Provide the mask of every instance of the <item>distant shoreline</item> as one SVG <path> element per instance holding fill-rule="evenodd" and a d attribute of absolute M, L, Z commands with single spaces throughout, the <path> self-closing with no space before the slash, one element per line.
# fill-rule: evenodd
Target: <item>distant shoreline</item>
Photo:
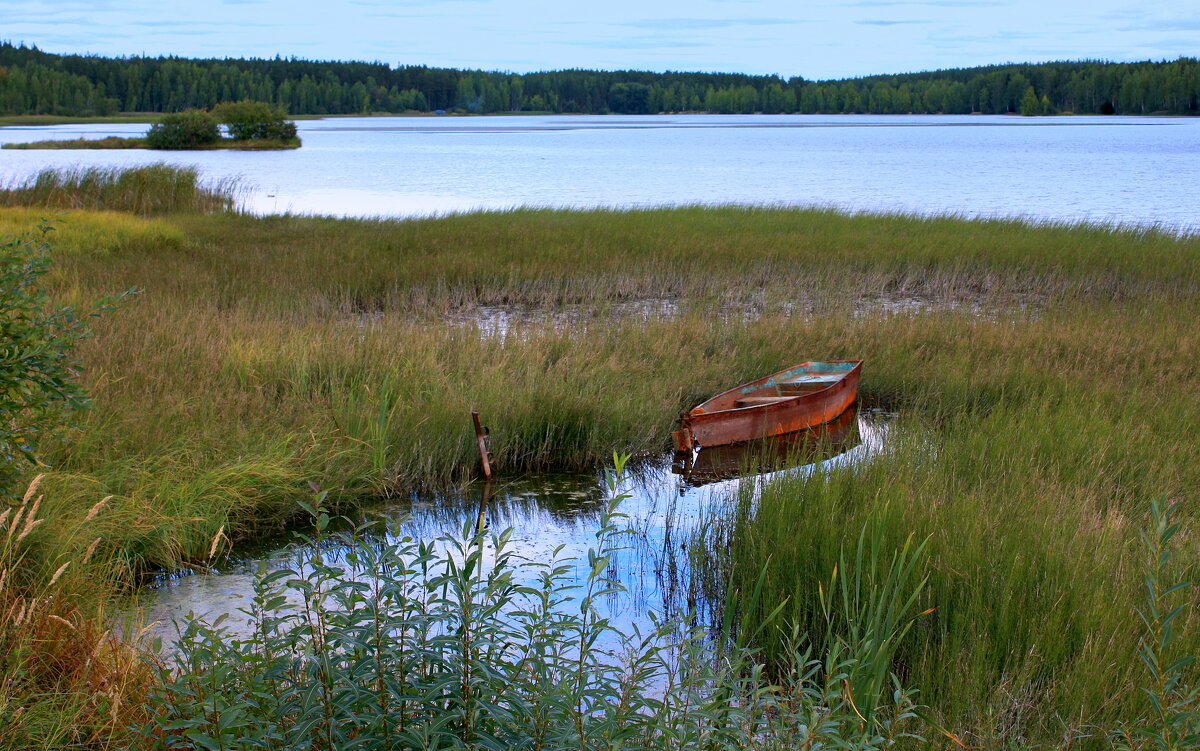
<path fill-rule="evenodd" d="M 286 141 L 257 139 L 251 140 L 223 139 L 215 143 L 195 146 L 187 149 L 153 149 L 147 145 L 144 137 L 127 138 L 111 136 L 104 138 L 91 139 L 82 137 L 76 139 L 39 141 L 26 143 L 15 143 L 3 144 L 0 148 L 23 150 L 124 150 L 128 149 L 186 151 L 230 150 L 247 151 L 290 150 L 300 148 L 301 144 L 300 139 L 291 139 Z"/>
<path fill-rule="evenodd" d="M 916 116 L 931 117 L 973 117 L 977 116 L 1027 118 L 1015 112 L 1000 114 L 976 112 L 970 113 L 946 113 L 942 114 L 914 113 L 877 114 L 873 113 L 714 113 L 702 111 L 687 111 L 635 114 L 533 111 L 485 113 L 484 114 L 448 112 L 443 114 L 407 111 L 396 113 L 378 112 L 349 114 L 289 115 L 289 119 L 297 121 L 353 119 L 362 118 L 415 118 L 549 117 L 646 118 L 670 116 L 707 116 L 738 117 L 768 115 L 775 117 L 859 117 L 863 116 L 895 118 Z M 0 127 L 34 127 L 64 125 L 108 124 L 129 124 L 152 123 L 164 113 L 124 113 L 119 115 L 86 117 L 47 116 L 43 115 L 0 116 Z M 1033 116 L 1028 119 L 1047 117 L 1067 118 L 1086 117 L 1111 119 L 1134 118 L 1189 119 L 1194 116 L 1163 113 L 1101 115 L 1093 113 L 1077 113 L 1066 112 L 1045 116 Z M 106 147 L 83 147 L 88 148 L 110 148 Z"/>

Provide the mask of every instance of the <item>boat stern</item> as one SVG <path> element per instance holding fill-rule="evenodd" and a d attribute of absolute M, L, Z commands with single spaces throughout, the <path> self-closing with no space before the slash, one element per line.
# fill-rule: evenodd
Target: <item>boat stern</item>
<path fill-rule="evenodd" d="M 695 448 L 695 439 L 689 426 L 685 422 L 679 429 L 671 433 L 674 444 L 674 449 L 676 453 L 691 453 Z"/>

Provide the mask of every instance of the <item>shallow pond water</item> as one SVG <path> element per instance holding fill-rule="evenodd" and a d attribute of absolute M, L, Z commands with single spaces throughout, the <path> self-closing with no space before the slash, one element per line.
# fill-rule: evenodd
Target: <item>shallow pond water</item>
<path fill-rule="evenodd" d="M 650 613 L 678 615 L 703 607 L 690 576 L 688 543 L 697 527 L 729 507 L 739 492 L 753 493 L 765 482 L 784 473 L 809 472 L 866 461 L 885 446 L 889 423 L 884 413 L 851 410 L 827 426 L 765 443 L 703 451 L 683 458 L 668 456 L 641 463 L 617 491 L 628 496 L 620 505 L 620 549 L 613 555 L 607 575 L 622 585 L 623 591 L 605 597 L 601 610 L 624 632 L 651 626 Z M 505 478 L 492 484 L 485 511 L 489 530 L 513 529 L 509 550 L 524 559 L 545 562 L 554 556 L 574 558 L 573 578 L 581 584 L 588 576 L 587 551 L 595 545 L 602 514 L 611 495 L 604 472 Z M 242 547 L 208 573 L 162 574 L 136 597 L 139 621 L 152 624 L 147 637 L 161 639 L 168 653 L 176 636 L 175 620 L 191 612 L 212 619 L 227 614 L 226 624 L 234 634 L 246 633 L 247 617 L 237 611 L 250 605 L 256 573 L 303 566 L 309 552 L 303 544 Z M 430 541 L 444 536 L 464 540 L 464 532 L 477 519 L 483 489 L 477 486 L 464 493 L 417 496 L 370 510 L 367 515 L 383 519 L 387 536 Z M 337 556 L 337 545 L 322 549 L 327 556 Z"/>

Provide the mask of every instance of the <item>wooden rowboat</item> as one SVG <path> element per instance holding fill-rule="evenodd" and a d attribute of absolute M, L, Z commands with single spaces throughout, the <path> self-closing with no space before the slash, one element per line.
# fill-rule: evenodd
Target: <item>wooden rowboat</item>
<path fill-rule="evenodd" d="M 854 403 L 857 397 L 862 361 L 842 361 L 806 362 L 733 388 L 716 395 L 681 416 L 680 429 L 672 433 L 677 451 L 690 451 L 696 448 L 724 445 L 789 433 L 821 425 L 835 419 Z"/>

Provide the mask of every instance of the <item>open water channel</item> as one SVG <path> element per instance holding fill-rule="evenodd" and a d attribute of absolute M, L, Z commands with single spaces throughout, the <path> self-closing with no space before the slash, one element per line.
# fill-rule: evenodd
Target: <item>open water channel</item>
<path fill-rule="evenodd" d="M 704 612 L 706 605 L 691 576 L 688 546 L 699 526 L 722 518 L 745 492 L 751 501 L 763 483 L 781 475 L 810 472 L 867 461 L 886 446 L 888 415 L 852 408 L 831 424 L 771 441 L 705 450 L 684 457 L 669 455 L 638 463 L 630 478 L 616 490 L 627 497 L 618 510 L 627 516 L 617 519 L 619 549 L 613 555 L 606 575 L 623 588 L 603 599 L 603 613 L 623 632 L 652 629 L 651 614 L 682 616 L 691 611 Z M 605 473 L 588 473 L 499 478 L 488 491 L 485 515 L 489 531 L 514 530 L 507 550 L 523 560 L 547 562 L 553 558 L 570 559 L 573 579 L 582 585 L 588 574 L 587 551 L 595 547 L 602 514 L 612 494 Z M 250 605 L 256 575 L 285 567 L 303 571 L 309 546 L 283 538 L 239 549 L 204 573 L 162 573 L 138 598 L 149 638 L 160 638 L 168 651 L 177 634 L 175 619 L 191 612 L 211 621 L 223 615 L 232 634 L 245 635 L 248 619 L 240 610 Z M 430 541 L 446 537 L 461 540 L 478 515 L 484 489 L 476 485 L 460 493 L 417 495 L 368 510 L 366 517 L 382 520 L 380 536 Z M 322 547 L 323 556 L 337 559 L 339 547 Z"/>

